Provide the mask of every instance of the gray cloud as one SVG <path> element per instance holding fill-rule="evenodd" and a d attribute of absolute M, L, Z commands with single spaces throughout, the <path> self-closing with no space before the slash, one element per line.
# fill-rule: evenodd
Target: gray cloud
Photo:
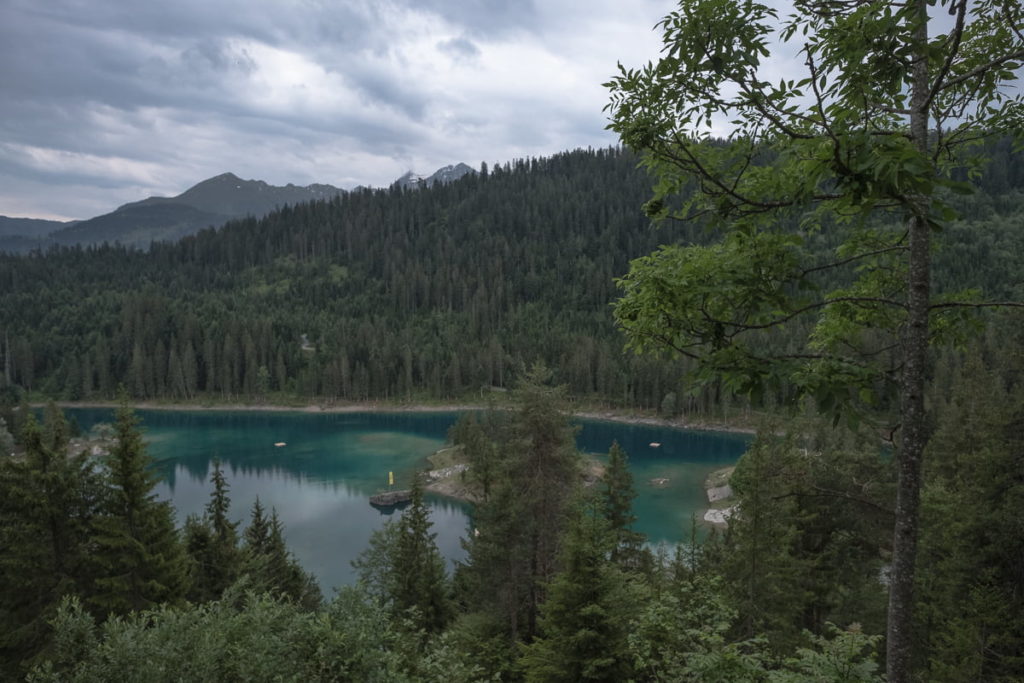
<path fill-rule="evenodd" d="M 534 31 L 540 29 L 540 18 L 535 4 L 530 0 L 465 0 L 453 2 L 449 0 L 414 0 L 408 5 L 428 10 L 455 24 L 463 27 L 474 36 L 489 37 L 521 30 Z"/>
<path fill-rule="evenodd" d="M 481 52 L 477 45 L 467 38 L 463 37 L 459 37 L 439 42 L 437 46 L 442 51 L 452 56 L 453 58 L 463 60 L 472 60 L 479 56 Z"/>
<path fill-rule="evenodd" d="M 85 218 L 151 194 L 176 194 L 204 178 L 226 171 L 275 183 L 386 184 L 410 167 L 424 172 L 457 160 L 475 164 L 615 142 L 602 128 L 605 93 L 600 86 L 619 60 L 634 64 L 654 56 L 659 46 L 650 26 L 673 5 L 667 0 L 643 0 L 638 9 L 613 0 L 595 0 L 584 14 L 569 0 L 534 3 L 527 0 L 292 0 L 177 0 L 171 3 L 140 3 L 129 0 L 0 0 L 0 214 Z"/>

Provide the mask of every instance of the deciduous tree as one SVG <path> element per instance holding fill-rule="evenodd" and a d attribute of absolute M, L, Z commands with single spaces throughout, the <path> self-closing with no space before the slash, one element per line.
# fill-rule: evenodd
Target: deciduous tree
<path fill-rule="evenodd" d="M 890 394 L 899 400 L 898 486 L 886 647 L 889 680 L 910 679 L 911 621 L 921 468 L 928 423 L 924 400 L 929 344 L 949 336 L 964 313 L 993 302 L 935 290 L 931 276 L 931 234 L 954 215 L 945 197 L 950 192 L 970 192 L 968 186 L 953 179 L 954 170 L 965 165 L 972 176 L 980 168 L 962 150 L 984 137 L 1024 129 L 1022 95 L 1007 95 L 1024 53 L 1024 9 L 1019 3 L 988 0 L 839 1 L 793 0 L 791 15 L 782 18 L 774 7 L 749 0 L 683 0 L 663 21 L 663 58 L 638 70 L 625 69 L 612 81 L 611 126 L 627 145 L 641 151 L 659 181 L 647 211 L 654 216 L 706 221 L 725 230 L 721 243 L 708 247 L 666 247 L 636 262 L 621 283 L 625 293 L 615 312 L 634 349 L 670 349 L 699 360 L 704 377 L 724 376 L 731 387 L 755 395 L 772 385 L 815 397 L 823 410 L 835 413 L 884 404 Z M 809 332 L 803 347 L 775 349 L 763 343 L 763 332 L 804 321 Z M 834 257 L 814 259 L 804 242 L 823 229 L 836 233 Z M 790 72 L 777 81 L 767 59 L 773 49 L 792 56 Z M 725 144 L 710 139 L 715 130 L 731 130 Z M 676 200 L 683 188 L 697 190 L 688 199 Z"/>

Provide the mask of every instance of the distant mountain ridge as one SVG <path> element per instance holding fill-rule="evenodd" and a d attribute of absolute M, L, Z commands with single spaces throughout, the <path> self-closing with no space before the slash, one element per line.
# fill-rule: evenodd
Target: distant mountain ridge
<path fill-rule="evenodd" d="M 0 238 L 18 236 L 18 237 L 34 239 L 44 237 L 53 232 L 71 225 L 74 221 L 67 222 L 39 219 L 0 216 Z"/>
<path fill-rule="evenodd" d="M 211 226 L 218 227 L 230 220 L 247 216 L 262 217 L 280 206 L 330 198 L 345 191 L 329 185 L 316 184 L 304 187 L 294 185 L 274 186 L 260 180 L 244 180 L 232 173 L 224 173 L 203 181 L 174 197 L 152 197 L 123 205 L 113 212 L 82 221 L 50 234 L 47 239 L 54 243 L 66 245 L 114 242 L 145 248 L 153 241 L 172 241 Z"/>
<path fill-rule="evenodd" d="M 166 204 L 185 204 L 209 213 L 232 216 L 265 215 L 279 206 L 321 199 L 328 199 L 346 191 L 333 186 L 324 184 L 274 186 L 260 180 L 244 180 L 229 172 L 202 181 L 174 198 L 153 197 L 119 207 L 118 211 L 138 206 Z"/>
<path fill-rule="evenodd" d="M 442 167 L 429 176 L 419 175 L 410 170 L 394 182 L 393 186 L 408 188 L 430 187 L 438 183 L 443 184 L 455 181 L 469 173 L 477 173 L 474 169 L 464 163 Z"/>
<path fill-rule="evenodd" d="M 273 186 L 261 180 L 246 180 L 227 172 L 202 181 L 174 197 L 152 197 L 120 206 L 112 212 L 81 221 L 61 222 L 0 216 L 0 252 L 24 252 L 53 245 L 85 245 L 117 242 L 146 249 L 153 241 L 174 241 L 208 227 L 219 227 L 231 220 L 250 216 L 259 218 L 282 206 L 328 199 L 343 193 L 347 190 L 324 184 Z M 466 164 L 461 163 L 443 167 L 428 177 L 407 173 L 391 184 L 407 188 L 428 187 L 437 183 L 448 183 L 475 171 Z"/>

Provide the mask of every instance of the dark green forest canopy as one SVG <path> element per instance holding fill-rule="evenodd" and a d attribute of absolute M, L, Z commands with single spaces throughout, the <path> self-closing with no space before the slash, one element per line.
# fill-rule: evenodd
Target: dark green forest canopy
<path fill-rule="evenodd" d="M 413 621 L 361 589 L 346 590 L 317 612 L 318 592 L 287 552 L 275 514 L 255 508 L 243 535 L 225 532 L 229 553 L 219 552 L 213 540 L 227 488 L 214 481 L 207 517 L 194 519 L 182 533 L 192 586 L 147 615 L 108 620 L 96 610 L 91 530 L 102 510 L 96 486 L 104 480 L 83 455 L 52 471 L 52 446 L 37 438 L 27 457 L 0 462 L 4 548 L 2 621 L 25 626 L 0 643 L 3 673 L 39 663 L 36 680 L 109 680 L 137 670 L 137 680 L 298 677 L 307 680 L 558 680 L 558 676 L 652 680 L 837 680 L 879 681 L 874 656 L 884 624 L 883 566 L 889 561 L 893 474 L 890 460 L 878 458 L 878 433 L 796 427 L 782 440 L 770 428 L 737 469 L 736 496 L 746 512 L 735 517 L 728 535 L 674 557 L 616 555 L 610 548 L 632 549 L 627 504 L 572 508 L 536 503 L 534 520 L 560 523 L 540 576 L 515 567 L 529 609 L 495 609 L 511 539 L 536 547 L 541 534 L 499 505 L 476 545 L 472 568 L 442 582 L 446 598 L 437 636 L 409 628 Z M 663 243 L 706 240 L 700 226 L 669 225 L 654 231 L 638 209 L 651 185 L 629 153 L 605 149 L 519 163 L 448 186 L 419 192 L 379 191 L 285 209 L 261 221 L 244 221 L 145 253 L 112 247 L 0 258 L 0 343 L 11 380 L 34 391 L 81 398 L 110 396 L 121 381 L 139 396 L 184 398 L 215 395 L 257 400 L 282 394 L 336 398 L 455 396 L 487 384 L 513 387 L 531 361 L 544 358 L 577 396 L 597 396 L 626 405 L 663 406 L 666 393 L 680 390 L 682 365 L 624 356 L 609 316 L 615 277 L 626 272 L 628 261 Z M 925 680 L 1018 680 L 1024 668 L 1019 655 L 1024 577 L 1020 571 L 1024 373 L 1020 316 L 999 313 L 967 353 L 939 349 L 931 393 L 936 434 L 929 448 L 920 561 L 917 669 Z M 935 285 L 952 289 L 980 281 L 993 298 L 1022 298 L 1020 204 L 1024 168 L 1001 142 L 976 194 L 957 200 L 962 219 L 944 227 Z M 516 477 L 537 468 L 495 468 L 492 496 L 503 503 Z M 502 615 L 530 614 L 532 645 L 517 640 Z M 229 577 L 197 571 L 197 563 L 219 554 L 234 559 L 209 563 Z M 802 236 L 813 250 L 828 251 L 828 232 Z M 69 548 L 60 555 L 37 541 L 48 533 Z M 216 598 L 243 566 L 247 581 Z M 523 436 L 496 439 L 527 455 Z M 59 604 L 70 593 L 83 602 Z M 430 536 L 422 519 L 417 538 Z"/>
<path fill-rule="evenodd" d="M 25 389 L 67 399 L 110 398 L 121 382 L 134 397 L 188 400 L 202 395 L 255 401 L 282 395 L 333 400 L 453 398 L 491 386 L 510 386 L 522 369 L 541 359 L 577 397 L 595 397 L 623 407 L 658 407 L 669 392 L 683 392 L 684 360 L 668 364 L 621 354 L 623 340 L 612 324 L 609 305 L 617 296 L 614 279 L 626 273 L 629 262 L 661 244 L 703 242 L 707 236 L 700 225 L 674 223 L 654 229 L 639 207 L 649 197 L 651 181 L 627 150 L 579 150 L 495 167 L 488 173 L 421 190 L 364 190 L 325 201 L 287 207 L 261 220 L 243 220 L 144 252 L 114 246 L 57 249 L 25 256 L 0 256 L 0 344 L 8 381 Z M 981 280 L 988 296 L 1021 295 L 1019 216 L 1024 167 L 1005 141 L 989 148 L 993 160 L 977 194 L 958 200 L 962 219 L 938 237 L 945 245 L 934 275 L 939 288 Z M 804 236 L 809 247 L 823 251 L 832 246 L 827 231 Z M 690 402 L 692 409 L 712 399 L 700 394 Z"/>

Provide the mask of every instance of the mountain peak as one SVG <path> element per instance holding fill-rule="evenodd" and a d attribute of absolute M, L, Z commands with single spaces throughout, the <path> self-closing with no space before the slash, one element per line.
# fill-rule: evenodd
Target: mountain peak
<path fill-rule="evenodd" d="M 418 174 L 411 170 L 404 174 L 394 182 L 393 186 L 411 189 L 425 187 L 430 187 L 436 184 L 446 184 L 454 181 L 469 173 L 476 173 L 476 171 L 465 163 L 460 162 L 442 167 L 429 176 Z"/>

